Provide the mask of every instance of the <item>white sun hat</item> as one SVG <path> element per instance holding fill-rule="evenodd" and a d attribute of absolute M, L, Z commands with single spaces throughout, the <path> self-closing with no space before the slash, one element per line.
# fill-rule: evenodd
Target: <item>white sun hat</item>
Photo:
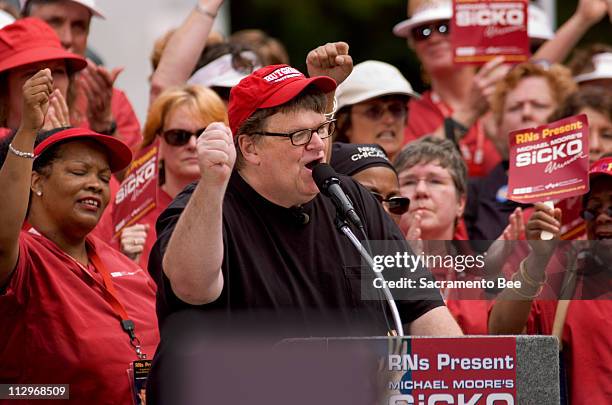
<path fill-rule="evenodd" d="M 550 20 L 546 14 L 541 8 L 534 4 L 529 4 L 528 9 L 528 36 L 530 39 L 543 40 L 549 40 L 554 38 L 554 32 Z"/>
<path fill-rule="evenodd" d="M 95 0 L 65 0 L 67 1 L 71 1 L 78 4 L 82 5 L 90 10 L 94 16 L 104 19 L 105 19 L 105 17 L 99 8 L 96 7 Z M 21 10 L 22 12 L 24 8 L 28 1 L 29 0 L 19 0 Z"/>
<path fill-rule="evenodd" d="M 250 66 L 244 70 L 236 69 L 233 64 L 234 55 L 230 53 L 223 55 L 200 68 L 188 79 L 187 83 L 200 85 L 208 87 L 218 87 L 231 88 L 235 86 L 244 78 L 257 69 L 262 68 L 257 55 L 251 51 L 242 51 L 239 56 L 246 61 L 250 62 Z"/>
<path fill-rule="evenodd" d="M 452 7 L 452 2 L 448 0 L 442 0 L 433 2 L 429 1 L 418 7 L 409 18 L 395 25 L 392 32 L 397 36 L 406 38 L 410 37 L 411 31 L 414 27 L 431 22 L 442 20 L 447 20 L 451 19 L 453 14 Z"/>
<path fill-rule="evenodd" d="M 370 60 L 355 65 L 353 71 L 348 77 L 336 90 L 336 95 L 338 103 L 337 107 L 338 109 L 374 98 L 389 95 L 402 95 L 414 97 L 421 97 L 413 89 L 411 85 L 396 67 L 381 61 Z"/>
<path fill-rule="evenodd" d="M 0 28 L 2 28 L 7 25 L 12 24 L 15 20 L 15 18 L 11 15 L 3 10 L 0 10 Z"/>
<path fill-rule="evenodd" d="M 592 72 L 585 73 L 575 76 L 574 79 L 576 83 L 580 83 L 589 81 L 593 80 L 608 79 L 612 79 L 612 53 L 610 52 L 595 54 L 592 58 L 592 62 L 595 68 Z"/>

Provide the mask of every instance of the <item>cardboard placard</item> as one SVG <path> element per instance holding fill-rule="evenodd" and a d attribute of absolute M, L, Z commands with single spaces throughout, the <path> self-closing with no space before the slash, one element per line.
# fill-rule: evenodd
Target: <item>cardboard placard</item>
<path fill-rule="evenodd" d="M 121 233 L 124 228 L 132 225 L 150 211 L 156 207 L 157 201 L 158 173 L 158 145 L 155 143 L 143 149 L 142 149 L 134 159 L 126 172 L 124 180 L 121 184 L 113 202 L 112 220 L 113 222 L 113 237 L 117 238 Z"/>
<path fill-rule="evenodd" d="M 511 337 L 505 338 L 476 337 L 466 345 L 458 345 L 456 339 L 423 339 L 412 341 L 404 340 L 402 346 L 393 355 L 389 355 L 388 368 L 389 372 L 399 372 L 399 380 L 393 379 L 388 387 L 396 392 L 389 396 L 389 404 L 421 404 L 440 403 L 457 404 L 512 403 L 516 403 L 517 372 L 516 339 Z"/>
<path fill-rule="evenodd" d="M 527 0 L 517 0 L 513 1 L 505 0 L 453 0 L 453 17 L 451 21 L 451 39 L 453 51 L 453 59 L 455 64 L 483 64 L 498 56 L 504 56 L 506 62 L 518 63 L 527 61 L 529 57 L 529 41 L 527 29 L 528 19 L 527 8 L 528 10 Z"/>
<path fill-rule="evenodd" d="M 584 194 L 589 191 L 588 172 L 589 167 L 588 144 L 588 138 L 589 134 L 587 116 L 581 114 L 538 127 L 518 130 L 510 133 L 510 154 L 508 198 L 521 203 L 532 203 L 567 198 Z"/>

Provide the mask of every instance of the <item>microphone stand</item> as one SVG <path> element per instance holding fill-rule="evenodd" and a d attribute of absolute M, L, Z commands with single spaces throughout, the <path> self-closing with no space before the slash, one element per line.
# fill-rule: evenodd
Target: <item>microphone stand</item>
<path fill-rule="evenodd" d="M 369 253 L 354 234 L 345 220 L 340 218 L 339 213 L 335 219 L 335 224 L 338 230 L 346 236 L 349 240 L 352 243 L 374 273 L 376 278 L 380 279 L 382 282 L 382 289 L 392 314 L 398 336 L 403 337 L 404 333 L 400 315 L 393 297 L 386 284 L 381 272 L 376 272 L 374 269 L 374 263 L 372 258 Z"/>

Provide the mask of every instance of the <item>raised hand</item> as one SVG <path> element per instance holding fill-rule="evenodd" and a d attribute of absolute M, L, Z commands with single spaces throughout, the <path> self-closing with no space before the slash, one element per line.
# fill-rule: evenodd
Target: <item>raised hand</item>
<path fill-rule="evenodd" d="M 309 77 L 326 76 L 333 78 L 339 86 L 350 74 L 353 68 L 353 62 L 352 58 L 348 53 L 349 49 L 349 45 L 344 42 L 326 43 L 310 51 L 307 56 L 306 61 Z"/>
<path fill-rule="evenodd" d="M 120 246 L 121 252 L 134 261 L 138 262 L 143 251 L 149 229 L 149 224 L 136 224 L 132 226 L 124 228 L 121 234 L 121 239 Z"/>
<path fill-rule="evenodd" d="M 21 128 L 30 131 L 37 132 L 42 128 L 50 103 L 50 97 L 53 91 L 53 78 L 50 69 L 44 69 L 39 71 L 26 81 L 22 87 L 23 101 L 23 105 L 21 121 Z"/>
<path fill-rule="evenodd" d="M 208 125 L 205 131 L 198 137 L 196 145 L 201 175 L 201 180 L 206 186 L 219 187 L 224 188 L 228 183 L 236 158 L 236 149 L 230 128 L 224 124 L 219 122 L 215 122 Z"/>
<path fill-rule="evenodd" d="M 558 208 L 552 209 L 542 203 L 536 203 L 534 212 L 528 221 L 526 227 L 526 237 L 528 240 L 531 248 L 534 253 L 540 256 L 548 256 L 552 254 L 558 242 L 560 233 L 562 211 Z M 553 234 L 555 239 L 546 241 L 541 240 L 541 234 L 544 230 Z"/>
<path fill-rule="evenodd" d="M 68 107 L 65 99 L 61 92 L 56 88 L 51 95 L 49 102 L 50 103 L 42 128 L 45 130 L 50 130 L 56 128 L 65 127 L 70 126 L 70 116 Z"/>
<path fill-rule="evenodd" d="M 600 21 L 606 14 L 606 13 L 610 13 L 610 8 L 612 4 L 612 1 L 608 0 L 579 0 L 578 5 L 574 14 L 581 19 L 581 21 L 588 25 L 593 25 Z"/>
<path fill-rule="evenodd" d="M 511 68 L 507 65 L 503 64 L 504 58 L 499 56 L 484 64 L 473 79 L 468 98 L 465 101 L 453 114 L 453 118 L 468 128 L 481 116 L 486 113 L 490 105 L 490 98 L 494 92 L 497 82 L 505 76 Z"/>
<path fill-rule="evenodd" d="M 123 70 L 123 68 L 115 68 L 111 72 L 102 66 L 95 65 L 92 61 L 88 60 L 88 66 L 79 73 L 79 83 L 87 98 L 88 102 L 87 116 L 91 129 L 98 132 L 102 132 L 107 131 L 112 124 L 113 120 L 111 106 L 114 84 L 118 76 Z"/>

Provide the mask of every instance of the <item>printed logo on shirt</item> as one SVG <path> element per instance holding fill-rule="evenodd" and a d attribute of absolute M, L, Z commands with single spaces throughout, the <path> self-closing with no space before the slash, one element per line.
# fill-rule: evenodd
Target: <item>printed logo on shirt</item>
<path fill-rule="evenodd" d="M 130 276 L 136 275 L 138 273 L 142 271 L 143 270 L 136 270 L 138 271 L 129 272 L 125 271 L 117 272 L 112 272 L 110 273 L 112 277 L 117 278 L 117 277 Z"/>

